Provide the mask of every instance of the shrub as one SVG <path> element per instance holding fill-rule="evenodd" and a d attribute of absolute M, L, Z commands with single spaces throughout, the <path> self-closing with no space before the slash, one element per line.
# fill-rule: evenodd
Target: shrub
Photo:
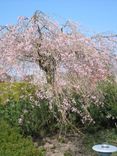
<path fill-rule="evenodd" d="M 33 105 L 30 103 L 25 104 L 26 107 L 25 108 L 26 111 L 23 116 L 23 120 L 21 126 L 23 130 L 24 133 L 30 135 L 35 136 L 35 135 L 39 136 L 43 136 L 49 133 L 51 134 L 55 132 L 58 128 L 58 124 L 56 119 L 54 115 L 56 113 L 51 111 L 50 112 L 49 105 L 49 104 L 47 100 L 40 100 L 37 105 Z"/>
<path fill-rule="evenodd" d="M 106 81 L 101 83 L 100 83 L 98 87 L 98 89 L 99 89 L 101 93 L 102 91 L 103 99 L 103 104 L 101 105 L 97 105 L 97 106 L 93 104 L 90 105 L 89 110 L 92 117 L 96 123 L 97 124 L 103 127 L 106 127 L 115 126 L 115 125 L 117 122 L 117 83 L 113 81 Z"/>
<path fill-rule="evenodd" d="M 8 101 L 6 105 L 0 105 L 0 118 L 5 120 L 11 125 L 15 127 L 18 127 L 19 126 L 18 121 L 18 120 L 20 117 L 22 113 L 23 109 L 20 103 L 21 102 L 17 102 L 12 99 L 10 99 L 9 103 Z"/>
<path fill-rule="evenodd" d="M 50 111 L 48 101 L 46 100 L 42 100 L 38 101 L 37 105 L 33 104 L 30 100 L 19 100 L 18 102 L 11 100 L 5 105 L 0 105 L 0 117 L 5 120 L 11 125 L 14 127 L 19 127 L 22 133 L 26 135 L 30 135 L 32 136 L 39 135 L 43 136 L 44 135 L 48 132 L 55 132 L 53 131 L 57 129 L 57 123 L 54 114 Z"/>
<path fill-rule="evenodd" d="M 21 134 L 19 134 L 18 130 L 14 128 L 12 128 L 7 124 L 8 123 L 4 121 L 0 121 L 0 155 L 3 156 L 45 156 L 45 151 L 40 149 L 40 150 L 34 147 L 33 143 L 32 143 L 31 139 L 27 138 L 28 139 L 24 138 L 23 138 Z"/>

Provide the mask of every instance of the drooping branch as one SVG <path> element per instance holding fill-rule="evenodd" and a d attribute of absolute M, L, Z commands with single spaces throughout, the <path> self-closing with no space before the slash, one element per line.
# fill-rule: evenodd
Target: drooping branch
<path fill-rule="evenodd" d="M 93 40 L 97 39 L 95 40 L 106 40 L 115 44 L 117 44 L 117 34 L 110 34 L 108 35 L 98 34 L 91 37 L 92 41 Z"/>

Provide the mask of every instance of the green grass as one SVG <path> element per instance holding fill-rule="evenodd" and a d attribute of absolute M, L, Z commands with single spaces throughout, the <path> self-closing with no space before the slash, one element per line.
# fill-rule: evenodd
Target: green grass
<path fill-rule="evenodd" d="M 97 144 L 100 144 L 105 143 L 110 144 L 116 146 L 117 146 L 117 129 L 113 129 L 115 128 L 111 129 L 106 129 L 98 131 L 92 134 L 90 133 L 86 133 L 86 135 L 83 142 L 84 145 L 86 150 L 88 151 L 86 152 L 93 154 L 91 155 L 95 155 L 95 152 L 93 152 L 92 147 L 93 146 Z M 113 156 L 117 156 L 117 153 L 114 153 Z"/>

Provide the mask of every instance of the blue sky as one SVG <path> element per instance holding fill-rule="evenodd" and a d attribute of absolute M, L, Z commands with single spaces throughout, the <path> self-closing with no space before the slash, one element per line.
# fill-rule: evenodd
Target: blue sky
<path fill-rule="evenodd" d="M 103 32 L 110 32 L 117 33 L 117 0 L 1 0 L 0 3 L 0 25 L 4 25 L 9 24 L 16 23 L 18 15 L 19 16 L 31 16 L 36 10 L 40 10 L 44 12 L 48 15 L 52 17 L 61 23 L 68 19 L 78 22 L 82 26 L 85 31 L 89 31 L 94 33 Z"/>

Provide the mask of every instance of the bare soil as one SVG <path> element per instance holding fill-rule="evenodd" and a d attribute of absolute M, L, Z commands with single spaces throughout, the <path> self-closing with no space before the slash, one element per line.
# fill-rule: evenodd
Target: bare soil
<path fill-rule="evenodd" d="M 83 142 L 83 137 L 79 136 L 80 135 L 73 136 L 71 135 L 63 137 L 65 136 L 59 136 L 55 135 L 57 136 L 46 137 L 44 138 L 40 141 L 39 139 L 35 140 L 34 145 L 38 147 L 39 148 L 45 147 L 43 148 L 46 149 L 46 156 L 94 156 L 94 153 L 93 152 L 91 153 L 88 151 L 86 149 Z"/>

